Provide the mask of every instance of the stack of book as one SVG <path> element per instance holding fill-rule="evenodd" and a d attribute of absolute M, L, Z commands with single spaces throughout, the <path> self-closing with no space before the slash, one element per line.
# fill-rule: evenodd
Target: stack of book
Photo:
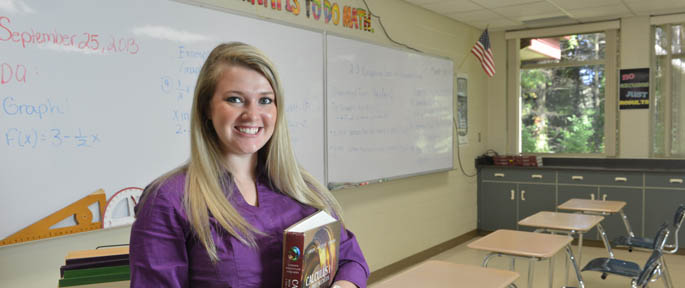
<path fill-rule="evenodd" d="M 98 288 L 129 287 L 130 280 L 129 257 L 129 247 L 124 247 L 108 248 L 89 250 L 82 250 L 69 252 L 65 260 L 65 265 L 60 267 L 60 277 L 58 287 L 91 288 Z"/>

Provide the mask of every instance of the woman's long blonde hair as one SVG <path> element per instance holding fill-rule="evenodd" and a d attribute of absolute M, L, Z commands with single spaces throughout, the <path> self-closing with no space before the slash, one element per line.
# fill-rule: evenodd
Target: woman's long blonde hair
<path fill-rule="evenodd" d="M 278 74 L 272 62 L 258 49 L 248 44 L 234 42 L 217 45 L 209 55 L 200 71 L 194 93 L 190 123 L 191 153 L 189 162 L 155 180 L 150 187 L 157 187 L 167 179 L 177 173 L 186 172 L 186 181 L 183 201 L 187 216 L 197 238 L 204 246 L 213 262 L 219 261 L 211 231 L 209 217 L 213 216 L 222 227 L 235 238 L 252 247 L 256 247 L 255 234 L 263 234 L 245 220 L 230 203 L 226 196 L 233 192 L 230 178 L 225 177 L 229 173 L 221 160 L 222 156 L 221 144 L 209 117 L 210 103 L 216 88 L 217 81 L 227 66 L 236 65 L 252 69 L 260 73 L 270 82 L 275 94 L 277 110 L 276 124 L 272 137 L 258 152 L 258 167 L 263 167 L 265 173 L 276 190 L 306 205 L 324 210 L 342 220 L 341 207 L 330 191 L 297 163 L 291 144 L 285 114 L 283 92 Z"/>

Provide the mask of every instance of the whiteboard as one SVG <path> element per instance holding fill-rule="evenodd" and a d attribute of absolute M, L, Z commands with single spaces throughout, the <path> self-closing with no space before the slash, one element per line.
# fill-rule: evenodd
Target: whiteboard
<path fill-rule="evenodd" d="M 120 189 L 131 186 L 143 187 L 155 178 L 187 160 L 189 148 L 189 113 L 197 74 L 208 52 L 220 42 L 240 41 L 252 44 L 261 49 L 275 62 L 284 86 L 287 118 L 299 162 L 318 179 L 324 182 L 324 73 L 323 34 L 182 3 L 160 0 L 129 0 L 107 1 L 78 0 L 60 1 L 34 1 L 26 0 L 0 5 L 0 84 L 0 136 L 0 192 L 3 196 L 0 206 L 0 240 L 102 187 L 109 198 Z"/>
<path fill-rule="evenodd" d="M 329 188 L 341 183 L 357 183 L 367 181 L 375 181 L 452 169 L 453 137 L 452 119 L 453 115 L 453 64 L 451 60 L 398 50 L 331 35 L 326 36 L 327 67 L 327 160 Z"/>

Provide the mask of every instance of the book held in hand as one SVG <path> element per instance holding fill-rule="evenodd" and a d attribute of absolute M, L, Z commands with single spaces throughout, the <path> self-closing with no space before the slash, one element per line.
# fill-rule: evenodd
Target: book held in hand
<path fill-rule="evenodd" d="M 341 223 L 323 210 L 315 213 L 301 220 L 289 227 L 284 232 L 282 282 L 282 288 L 328 288 L 332 283 L 338 267 L 338 259 Z"/>

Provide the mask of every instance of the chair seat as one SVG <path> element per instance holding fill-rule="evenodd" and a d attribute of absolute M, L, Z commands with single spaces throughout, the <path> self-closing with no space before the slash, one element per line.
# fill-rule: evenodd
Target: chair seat
<path fill-rule="evenodd" d="M 654 245 L 654 240 L 650 238 L 620 236 L 612 241 L 611 243 L 613 247 L 622 246 L 627 246 L 631 247 L 649 249 L 653 249 Z"/>
<path fill-rule="evenodd" d="M 638 276 L 642 270 L 639 265 L 633 262 L 625 261 L 617 259 L 605 258 L 597 258 L 590 261 L 581 271 L 593 271 L 606 273 L 619 275 L 634 278 Z"/>

